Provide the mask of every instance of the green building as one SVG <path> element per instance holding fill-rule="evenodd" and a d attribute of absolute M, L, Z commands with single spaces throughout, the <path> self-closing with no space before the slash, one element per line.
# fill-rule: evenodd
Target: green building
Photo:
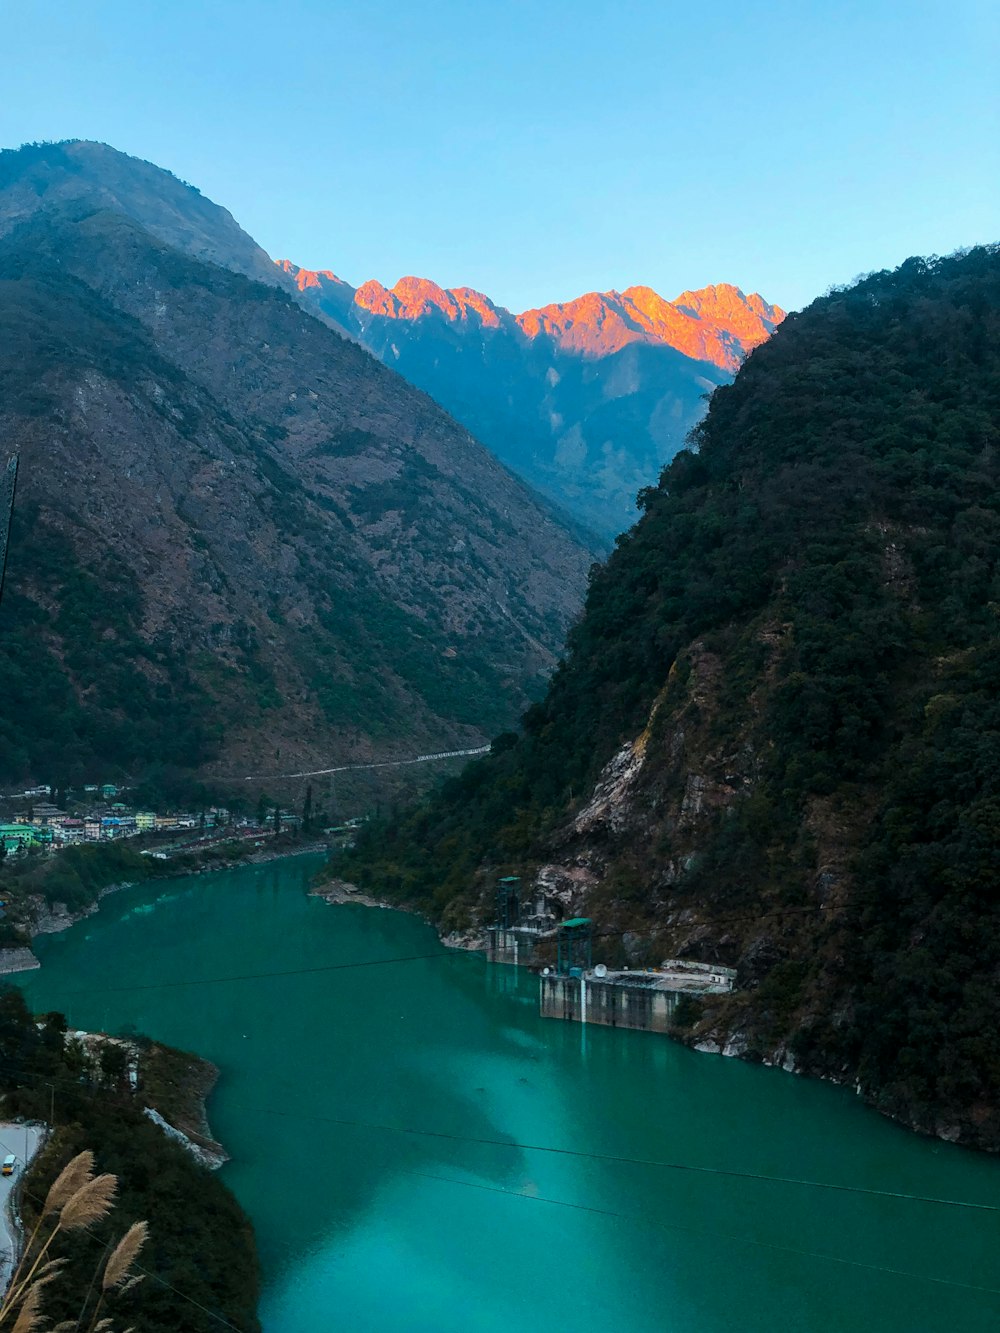
<path fill-rule="evenodd" d="M 3 843 L 6 852 L 16 852 L 31 845 L 41 845 L 50 844 L 53 839 L 53 829 L 48 826 L 36 826 L 16 823 L 14 824 L 0 824 L 0 839 Z"/>

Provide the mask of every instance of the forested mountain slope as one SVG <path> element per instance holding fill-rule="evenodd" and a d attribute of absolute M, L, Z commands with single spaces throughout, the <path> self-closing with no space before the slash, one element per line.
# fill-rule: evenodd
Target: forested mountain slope
<path fill-rule="evenodd" d="M 579 604 L 591 555 L 551 510 L 426 396 L 300 308 L 283 290 L 193 258 L 159 238 L 96 189 L 25 211 L 15 187 L 0 190 L 0 233 L 0 433 L 3 449 L 22 455 L 2 612 L 0 780 L 79 782 L 99 771 L 137 775 L 164 765 L 226 778 L 477 743 L 538 693 Z M 8 155 L 0 155 L 0 179 L 20 181 Z M 125 172 L 130 160 L 105 149 Z M 168 177 L 169 193 L 189 189 Z"/>
<path fill-rule="evenodd" d="M 717 390 L 693 451 L 682 452 L 643 499 L 645 514 L 591 581 L 585 615 L 544 701 L 528 711 L 522 735 L 501 736 L 491 752 L 396 826 L 372 830 L 335 872 L 421 905 L 449 924 L 489 915 L 491 880 L 499 867 L 562 887 L 567 909 L 595 916 L 605 962 L 655 963 L 674 954 L 737 967 L 738 991 L 684 1011 L 685 1039 L 849 1082 L 885 1112 L 923 1130 L 990 1149 L 1000 1148 L 1000 306 L 1000 248 L 935 260 L 913 260 L 816 301 L 753 353 L 731 386 Z"/>
<path fill-rule="evenodd" d="M 389 289 L 372 280 L 355 289 L 329 271 L 313 272 L 282 260 L 281 274 L 294 281 L 305 304 L 321 312 L 433 397 L 493 449 L 506 464 L 608 541 L 635 520 L 635 494 L 654 480 L 704 413 L 706 395 L 730 378 L 750 350 L 771 335 L 786 312 L 727 283 L 683 294 L 671 303 L 646 286 L 591 294 L 516 315 L 469 287 L 445 290 L 425 278 L 406 277 Z"/>

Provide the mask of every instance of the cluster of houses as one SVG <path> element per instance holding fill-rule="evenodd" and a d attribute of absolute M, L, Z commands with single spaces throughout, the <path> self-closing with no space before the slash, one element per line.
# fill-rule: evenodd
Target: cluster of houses
<path fill-rule="evenodd" d="M 159 832 L 170 833 L 191 829 L 214 828 L 229 821 L 229 811 L 216 807 L 200 815 L 188 813 L 161 813 L 151 810 L 133 809 L 117 798 L 121 794 L 114 784 L 84 787 L 82 804 L 86 812 L 73 814 L 51 803 L 52 791 L 47 787 L 34 787 L 10 798 L 25 806 L 7 823 L 0 822 L 0 840 L 5 854 L 25 852 L 34 846 L 45 850 L 74 843 L 103 841 Z"/>

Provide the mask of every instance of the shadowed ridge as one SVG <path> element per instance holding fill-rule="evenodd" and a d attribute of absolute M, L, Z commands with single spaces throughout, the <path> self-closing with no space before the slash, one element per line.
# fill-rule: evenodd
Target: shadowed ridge
<path fill-rule="evenodd" d="M 241 228 L 229 212 L 163 168 L 121 152 L 101 142 L 70 140 L 55 144 L 41 144 L 0 152 L 0 238 L 38 212 L 74 202 L 125 214 L 157 238 L 197 260 L 216 264 L 274 286 L 294 291 L 293 284 L 258 244 Z"/>

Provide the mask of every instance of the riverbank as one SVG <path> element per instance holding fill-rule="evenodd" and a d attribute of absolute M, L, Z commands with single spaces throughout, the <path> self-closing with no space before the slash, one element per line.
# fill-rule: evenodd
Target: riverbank
<path fill-rule="evenodd" d="M 214 1170 L 229 1160 L 228 1153 L 212 1133 L 207 1115 L 207 1101 L 221 1074 L 214 1064 L 193 1053 L 176 1049 L 143 1037 L 118 1037 L 102 1032 L 67 1030 L 65 1040 L 76 1048 L 83 1077 L 127 1091 L 146 1116 L 170 1138 L 181 1145 L 202 1165 Z"/>
<path fill-rule="evenodd" d="M 182 1144 L 198 1161 L 214 1170 L 229 1160 L 229 1154 L 212 1133 L 207 1110 L 208 1099 L 219 1081 L 220 1071 L 215 1064 L 195 1054 L 152 1042 L 140 1055 L 139 1084 L 147 1104 L 147 1112 L 169 1137 Z"/>
<path fill-rule="evenodd" d="M 486 931 L 471 929 L 464 931 L 454 930 L 443 935 L 433 921 L 418 909 L 367 893 L 358 886 L 337 878 L 316 883 L 309 890 L 310 896 L 319 898 L 332 905 L 343 905 L 352 904 L 406 913 L 417 917 L 435 930 L 441 943 L 447 947 L 472 952 L 483 952 L 487 946 Z"/>
<path fill-rule="evenodd" d="M 736 992 L 728 995 L 695 997 L 684 1007 L 685 1021 L 672 1023 L 667 1031 L 658 1033 L 698 1054 L 710 1054 L 777 1069 L 807 1080 L 819 1080 L 849 1089 L 868 1107 L 911 1133 L 993 1154 L 1000 1152 L 1000 1144 L 970 1135 L 968 1121 L 959 1116 L 935 1114 L 917 1115 L 910 1109 L 860 1084 L 850 1070 L 805 1067 L 785 1042 L 761 1043 L 741 1012 L 746 993 Z M 315 883 L 309 893 L 332 904 L 357 904 L 413 914 L 433 928 L 444 947 L 481 953 L 487 949 L 487 931 L 473 927 L 443 932 L 437 922 L 413 904 L 403 904 L 373 894 L 348 881 L 335 878 Z M 532 964 L 520 964 L 524 970 L 532 970 Z"/>
<path fill-rule="evenodd" d="M 104 898 L 152 878 L 165 881 L 234 869 L 242 865 L 263 864 L 289 857 L 324 854 L 328 851 L 326 842 L 301 843 L 298 839 L 258 848 L 237 844 L 238 854 L 225 855 L 226 844 L 216 844 L 200 853 L 197 847 L 180 849 L 164 859 L 137 853 L 125 843 L 106 848 L 81 846 L 59 853 L 49 862 L 29 867 L 28 886 L 19 886 L 16 880 L 5 885 L 8 941 L 0 945 L 0 976 L 12 975 L 40 967 L 40 962 L 30 946 L 38 936 L 58 933 L 95 914 Z M 86 900 L 73 904 L 44 892 L 46 876 L 58 876 L 58 858 L 74 854 L 79 858 L 89 855 L 95 858 L 113 856 L 128 862 L 133 876 L 92 887 Z M 38 884 L 42 889 L 28 890 Z"/>
<path fill-rule="evenodd" d="M 965 1289 L 917 1285 L 893 1276 L 779 1253 L 726 1237 L 747 1235 L 757 1242 L 979 1284 L 995 1247 L 987 1213 L 964 1209 L 943 1229 L 917 1204 L 732 1177 L 662 1171 L 605 1160 L 614 1155 L 986 1202 L 995 1196 L 997 1164 L 904 1134 L 829 1085 L 783 1078 L 742 1061 L 697 1058 L 677 1044 L 540 1018 L 536 976 L 441 947 L 414 913 L 328 908 L 307 895 L 323 858 L 290 857 L 205 880 L 147 885 L 115 899 L 77 930 L 38 942 L 43 968 L 22 978 L 34 1011 L 69 1009 L 73 1028 L 146 1031 L 175 1048 L 199 1051 L 224 1072 L 208 1106 L 212 1131 L 233 1158 L 219 1173 L 206 1173 L 184 1153 L 200 1189 L 226 1184 L 254 1222 L 265 1276 L 261 1319 L 269 1333 L 328 1333 L 332 1310 L 344 1327 L 454 1333 L 471 1328 L 531 1333 L 551 1296 L 551 1272 L 589 1256 L 569 1314 L 574 1320 L 661 1328 L 666 1307 L 675 1333 L 719 1333 L 737 1308 L 747 1333 L 779 1328 L 877 1328 L 883 1333 L 950 1326 L 985 1333 L 996 1303 Z M 585 1156 L 523 1151 L 517 1143 L 571 1147 Z M 496 1287 L 497 1263 L 518 1270 L 513 1290 Z M 218 1227 L 206 1242 L 211 1263 L 227 1240 Z M 602 1195 L 620 1218 L 592 1212 Z M 524 1253 L 544 1254 L 545 1264 L 524 1266 Z M 172 1147 L 147 1119 L 144 1134 Z M 250 1326 L 223 1306 L 221 1312 L 243 1331 Z"/>

